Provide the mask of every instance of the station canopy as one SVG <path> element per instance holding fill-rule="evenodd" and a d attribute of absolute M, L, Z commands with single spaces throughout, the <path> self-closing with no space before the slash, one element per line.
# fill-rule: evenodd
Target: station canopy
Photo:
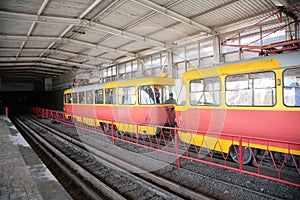
<path fill-rule="evenodd" d="M 56 77 L 69 72 L 75 73 L 79 70 L 87 70 L 102 69 L 108 66 L 160 52 L 186 45 L 194 41 L 199 41 L 225 35 L 233 36 L 238 33 L 251 32 L 253 27 L 267 26 L 273 29 L 280 28 L 285 24 L 288 17 L 298 24 L 300 9 L 300 4 L 298 0 L 214 0 L 207 1 L 199 0 L 72 0 L 0 0 L 0 79 L 5 80 L 33 81 Z"/>

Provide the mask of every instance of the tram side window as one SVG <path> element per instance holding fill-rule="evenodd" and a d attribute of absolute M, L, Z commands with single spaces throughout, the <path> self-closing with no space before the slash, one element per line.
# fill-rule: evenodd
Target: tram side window
<path fill-rule="evenodd" d="M 263 72 L 259 73 L 243 74 L 235 75 L 231 75 L 226 77 L 225 86 L 226 84 L 226 104 L 230 106 L 274 106 L 276 102 L 275 100 L 276 94 L 275 85 L 276 83 L 275 78 L 275 74 L 272 72 Z"/>
<path fill-rule="evenodd" d="M 220 81 L 219 77 L 214 77 L 210 78 L 192 80 L 190 83 L 190 104 L 193 105 L 220 105 L 220 97 L 221 93 L 220 86 Z"/>
<path fill-rule="evenodd" d="M 73 104 L 77 104 L 78 102 L 78 98 L 77 93 L 72 93 L 73 99 Z"/>
<path fill-rule="evenodd" d="M 135 104 L 136 100 L 136 94 L 135 87 L 131 86 L 133 87 L 122 87 L 118 88 L 118 102 L 119 104 L 123 104 L 130 105 Z"/>
<path fill-rule="evenodd" d="M 90 91 L 86 91 L 86 104 L 93 104 L 93 92 L 91 89 Z"/>
<path fill-rule="evenodd" d="M 139 90 L 139 104 L 155 104 L 156 100 L 154 86 L 140 86 L 138 90 Z"/>
<path fill-rule="evenodd" d="M 115 104 L 116 102 L 116 93 L 114 88 L 109 88 L 111 89 L 106 89 L 105 92 L 105 103 L 108 104 Z"/>
<path fill-rule="evenodd" d="M 284 90 L 283 88 L 284 104 L 287 106 L 299 107 L 300 105 L 300 68 L 295 68 L 297 69 L 289 69 L 284 71 L 283 76 L 283 84 Z"/>
<path fill-rule="evenodd" d="M 72 103 L 72 94 L 71 93 L 67 93 L 66 95 L 65 93 L 65 98 L 64 102 L 67 103 Z"/>
<path fill-rule="evenodd" d="M 95 90 L 95 104 L 103 104 L 103 90 L 101 89 L 97 90 Z"/>
<path fill-rule="evenodd" d="M 85 96 L 84 91 L 82 91 L 78 93 L 79 97 L 79 104 L 84 104 L 85 102 Z"/>

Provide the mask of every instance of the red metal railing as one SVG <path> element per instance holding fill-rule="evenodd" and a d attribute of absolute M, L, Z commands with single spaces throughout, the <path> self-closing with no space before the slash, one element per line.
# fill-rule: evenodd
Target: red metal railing
<path fill-rule="evenodd" d="M 7 118 L 8 116 L 8 107 L 1 107 L 1 114 L 3 112 L 6 116 Z"/>
<path fill-rule="evenodd" d="M 101 124 L 97 124 L 97 119 L 89 119 L 89 125 L 82 123 L 86 118 L 82 116 L 78 116 L 67 119 L 65 116 L 67 113 L 39 108 L 33 108 L 32 112 L 42 117 L 64 124 L 64 126 L 72 126 L 78 128 L 83 134 L 87 131 L 102 135 L 111 138 L 113 144 L 119 141 L 134 145 L 151 150 L 174 156 L 177 162 L 179 168 L 181 164 L 181 159 L 186 159 L 247 174 L 294 186 L 300 188 L 300 156 L 291 153 L 296 151 L 300 152 L 300 143 L 296 143 L 248 137 L 242 137 L 237 135 L 209 133 L 199 133 L 192 130 L 184 130 L 177 128 L 158 126 L 146 126 L 142 124 L 130 124 L 123 122 L 118 122 L 101 119 L 107 123 Z M 195 144 L 192 140 L 183 142 L 180 138 L 179 132 L 183 132 L 198 136 L 202 142 Z M 231 154 L 227 152 L 228 146 L 231 146 L 231 152 L 236 156 L 238 163 L 232 162 Z M 252 167 L 246 167 L 242 164 L 247 157 L 252 160 Z M 274 144 L 284 150 L 287 154 L 280 154 L 274 150 Z M 258 152 L 256 148 L 253 148 L 253 144 L 261 145 L 266 150 Z M 288 173 L 286 164 L 290 165 L 289 170 L 293 169 L 293 179 L 290 178 L 290 170 Z M 271 165 L 272 171 L 267 173 L 265 169 L 266 165 Z M 143 131 L 143 135 L 138 133 Z M 154 129 L 156 134 L 153 134 Z"/>

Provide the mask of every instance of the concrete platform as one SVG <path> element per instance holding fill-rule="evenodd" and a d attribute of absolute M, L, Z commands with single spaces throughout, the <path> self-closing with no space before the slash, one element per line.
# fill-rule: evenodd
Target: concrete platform
<path fill-rule="evenodd" d="M 26 141 L 6 116 L 2 115 L 0 117 L 0 200 L 16 199 L 25 200 L 30 199 L 34 200 L 45 199 L 49 200 L 50 199 L 64 199 L 62 200 L 72 199 L 57 180 L 39 158 Z"/>

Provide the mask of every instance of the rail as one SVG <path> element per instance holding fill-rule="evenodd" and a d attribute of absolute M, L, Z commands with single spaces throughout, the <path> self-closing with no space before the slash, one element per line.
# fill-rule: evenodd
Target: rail
<path fill-rule="evenodd" d="M 72 126 L 84 133 L 88 131 L 105 136 L 111 139 L 113 144 L 119 141 L 145 148 L 170 155 L 174 156 L 177 160 L 177 166 L 181 168 L 181 160 L 184 159 L 199 162 L 213 166 L 218 167 L 282 183 L 300 188 L 300 158 L 295 152 L 299 153 L 300 149 L 300 143 L 296 142 L 290 142 L 250 137 L 244 137 L 228 134 L 206 133 L 196 132 L 192 130 L 184 130 L 179 128 L 175 128 L 158 126 L 146 126 L 143 124 L 131 124 L 101 119 L 101 121 L 104 121 L 111 126 L 107 128 L 99 126 L 99 119 L 93 119 L 89 118 L 87 124 L 87 118 L 83 116 L 67 119 L 65 116 L 70 114 L 62 112 L 40 108 L 32 108 L 31 110 L 34 114 L 53 121 L 61 123 L 65 126 Z M 160 130 L 160 133 L 153 135 L 141 134 L 137 133 L 142 130 L 146 133 L 151 130 L 156 129 Z M 264 147 L 265 151 L 258 156 L 253 144 Z M 181 133 L 191 134 L 188 141 L 183 142 Z M 279 156 L 274 149 L 284 150 L 286 156 Z M 242 164 L 247 157 L 252 160 L 251 166 Z M 134 127 L 134 131 L 130 132 L 125 132 L 126 126 L 130 126 Z M 233 162 L 230 153 L 235 153 L 237 162 Z M 201 141 L 201 146 L 193 144 L 194 139 Z M 229 153 L 225 153 L 224 149 L 228 148 L 228 146 L 232 147 Z M 287 171 L 286 163 L 290 163 L 290 166 Z M 196 134 L 198 138 L 193 138 Z M 276 149 L 274 146 L 276 143 Z"/>

